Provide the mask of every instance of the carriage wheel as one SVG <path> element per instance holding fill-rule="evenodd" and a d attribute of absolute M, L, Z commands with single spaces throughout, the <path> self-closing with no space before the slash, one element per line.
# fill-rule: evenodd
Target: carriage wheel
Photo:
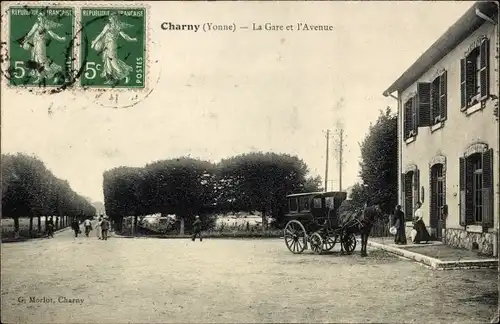
<path fill-rule="evenodd" d="M 304 227 L 299 221 L 293 220 L 288 222 L 284 230 L 284 235 L 285 243 L 287 247 L 291 252 L 295 254 L 299 254 L 303 252 L 306 248 L 306 232 Z"/>
<path fill-rule="evenodd" d="M 311 250 L 316 254 L 321 254 L 323 251 L 323 240 L 320 234 L 316 232 L 312 234 L 310 238 L 310 242 Z"/>
<path fill-rule="evenodd" d="M 344 249 L 346 252 L 351 253 L 355 250 L 357 242 L 354 234 L 352 233 L 348 234 L 344 234 L 341 243 L 342 244 Z"/>
<path fill-rule="evenodd" d="M 337 241 L 337 236 L 332 236 L 334 237 L 328 236 L 323 240 L 323 251 L 328 251 L 332 250 L 335 245 Z"/>

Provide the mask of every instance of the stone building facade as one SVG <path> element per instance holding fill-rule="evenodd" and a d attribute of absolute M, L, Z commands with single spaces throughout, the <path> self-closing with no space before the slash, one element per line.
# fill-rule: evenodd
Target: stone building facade
<path fill-rule="evenodd" d="M 499 118 L 499 52 L 498 5 L 493 2 L 477 2 L 405 72 L 384 92 L 384 96 L 391 96 L 398 101 L 399 157 L 399 201 L 407 218 L 407 234 L 410 230 L 416 202 L 421 202 L 425 223 L 434 238 L 452 246 L 474 250 L 489 255 L 498 255 L 498 235 L 500 207 Z"/>

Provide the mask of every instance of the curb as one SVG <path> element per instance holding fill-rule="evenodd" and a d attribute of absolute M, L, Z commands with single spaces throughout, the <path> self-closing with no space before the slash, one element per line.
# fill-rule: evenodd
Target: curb
<path fill-rule="evenodd" d="M 374 242 L 368 241 L 368 245 L 391 253 L 426 265 L 435 270 L 444 270 L 465 269 L 498 268 L 498 259 L 471 260 L 455 261 L 445 261 L 434 258 L 421 254 L 409 251 L 403 249 L 397 248 Z"/>

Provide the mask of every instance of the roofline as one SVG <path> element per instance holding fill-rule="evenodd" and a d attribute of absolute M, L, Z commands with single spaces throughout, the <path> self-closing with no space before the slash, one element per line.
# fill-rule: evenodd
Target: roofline
<path fill-rule="evenodd" d="M 425 73 L 481 26 L 485 23 L 484 19 L 479 17 L 476 13 L 477 8 L 483 13 L 490 17 L 494 17 L 498 11 L 498 7 L 496 3 L 492 1 L 485 2 L 477 1 L 436 41 L 391 85 L 382 93 L 385 97 L 389 96 L 396 91 L 400 92 L 410 86 L 416 81 Z"/>

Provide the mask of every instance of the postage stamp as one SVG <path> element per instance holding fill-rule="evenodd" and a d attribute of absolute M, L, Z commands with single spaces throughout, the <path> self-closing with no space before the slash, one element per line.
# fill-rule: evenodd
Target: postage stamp
<path fill-rule="evenodd" d="M 80 50 L 80 57 L 85 59 L 81 63 L 83 67 L 83 72 L 80 76 L 80 86 L 84 88 L 91 88 L 104 89 L 108 88 L 143 89 L 146 85 L 147 66 L 146 43 L 146 20 L 146 8 L 140 7 L 133 8 L 129 7 L 104 7 L 98 6 L 90 7 L 80 8 L 81 29 Z"/>
<path fill-rule="evenodd" d="M 9 22 L 9 51 L 8 55 L 9 67 L 3 74 L 8 80 L 9 86 L 44 87 L 65 87 L 74 83 L 75 75 L 74 37 L 75 19 L 75 11 L 72 7 L 44 6 L 13 6 L 8 8 Z"/>

